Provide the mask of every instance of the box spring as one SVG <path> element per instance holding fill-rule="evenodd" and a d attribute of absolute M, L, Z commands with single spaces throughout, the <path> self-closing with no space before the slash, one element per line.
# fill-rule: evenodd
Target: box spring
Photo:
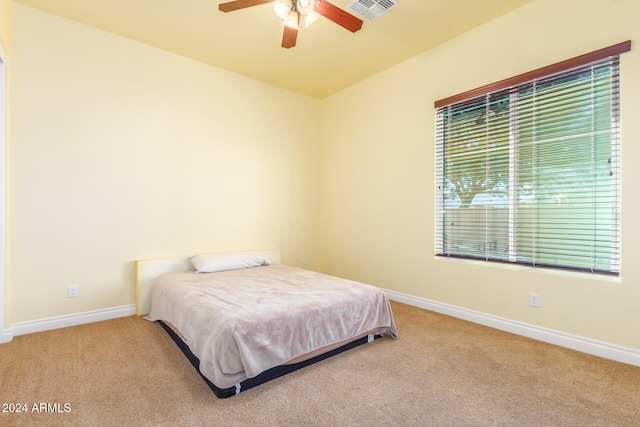
<path fill-rule="evenodd" d="M 195 368 L 203 379 L 218 398 L 227 398 L 276 378 L 280 377 L 287 374 L 358 346 L 369 342 L 369 336 L 365 336 L 350 342 L 339 347 L 306 360 L 296 363 L 281 365 L 267 370 L 252 378 L 249 378 L 241 382 L 236 386 L 222 389 L 215 385 L 200 372 L 199 367 L 200 361 L 190 350 L 188 346 L 174 330 L 168 325 L 162 321 L 158 321 Z M 380 334 L 375 334 L 374 339 L 380 338 Z"/>

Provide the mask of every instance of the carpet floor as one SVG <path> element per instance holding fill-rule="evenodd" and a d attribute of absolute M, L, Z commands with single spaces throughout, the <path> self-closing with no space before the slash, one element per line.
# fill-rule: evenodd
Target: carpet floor
<path fill-rule="evenodd" d="M 31 426 L 177 426 L 583 426 L 640 426 L 640 368 L 576 352 L 392 301 L 400 337 L 396 340 L 384 338 L 330 358 L 227 399 L 217 399 L 160 325 L 134 316 L 16 337 L 12 342 L 0 345 L 0 425 Z"/>

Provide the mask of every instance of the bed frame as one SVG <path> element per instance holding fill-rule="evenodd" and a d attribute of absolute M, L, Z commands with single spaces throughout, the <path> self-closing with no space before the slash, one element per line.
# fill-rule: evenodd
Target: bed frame
<path fill-rule="evenodd" d="M 219 388 L 203 375 L 199 369 L 200 360 L 191 352 L 188 345 L 172 327 L 162 321 L 158 321 L 195 368 L 203 379 L 218 398 L 227 398 L 266 382 L 350 349 L 382 337 L 377 331 L 358 337 L 351 341 L 317 351 L 304 357 L 299 358 L 282 365 L 267 370 L 255 377 L 246 379 L 233 387 L 225 388 Z M 189 256 L 172 257 L 136 260 L 136 311 L 138 316 L 143 316 L 149 314 L 151 306 L 151 288 L 156 278 L 163 274 L 174 272 L 194 271 Z M 279 249 L 243 251 L 265 257 L 273 264 L 281 264 L 281 257 Z"/>

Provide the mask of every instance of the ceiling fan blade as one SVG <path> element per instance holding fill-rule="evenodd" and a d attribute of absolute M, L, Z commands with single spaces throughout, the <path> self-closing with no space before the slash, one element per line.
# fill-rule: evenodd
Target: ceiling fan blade
<path fill-rule="evenodd" d="M 350 31 L 355 32 L 361 29 L 363 22 L 362 20 L 334 5 L 325 0 L 321 0 L 319 6 L 315 8 L 315 12 L 325 17 Z"/>
<path fill-rule="evenodd" d="M 288 49 L 296 45 L 298 30 L 297 28 L 292 28 L 286 25 L 283 25 L 284 28 L 282 42 L 281 46 Z M 297 13 L 297 26 L 299 25 L 300 19 L 300 13 Z"/>
<path fill-rule="evenodd" d="M 272 3 L 274 0 L 235 0 L 237 1 L 232 1 L 224 3 L 219 4 L 219 10 L 223 12 L 229 12 L 241 9 L 259 5 L 267 3 Z"/>
<path fill-rule="evenodd" d="M 298 30 L 287 26 L 283 26 L 284 29 L 283 34 L 282 42 L 281 46 L 288 49 L 293 47 L 296 45 Z"/>

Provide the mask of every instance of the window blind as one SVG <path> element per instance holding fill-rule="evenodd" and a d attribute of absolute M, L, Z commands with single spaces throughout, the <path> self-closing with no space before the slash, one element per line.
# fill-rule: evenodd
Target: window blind
<path fill-rule="evenodd" d="M 501 88 L 457 102 L 439 106 L 436 110 L 437 167 L 436 218 L 436 255 L 522 264 L 538 267 L 566 268 L 605 274 L 620 274 L 620 171 L 619 92 L 619 55 L 607 57 Z"/>

